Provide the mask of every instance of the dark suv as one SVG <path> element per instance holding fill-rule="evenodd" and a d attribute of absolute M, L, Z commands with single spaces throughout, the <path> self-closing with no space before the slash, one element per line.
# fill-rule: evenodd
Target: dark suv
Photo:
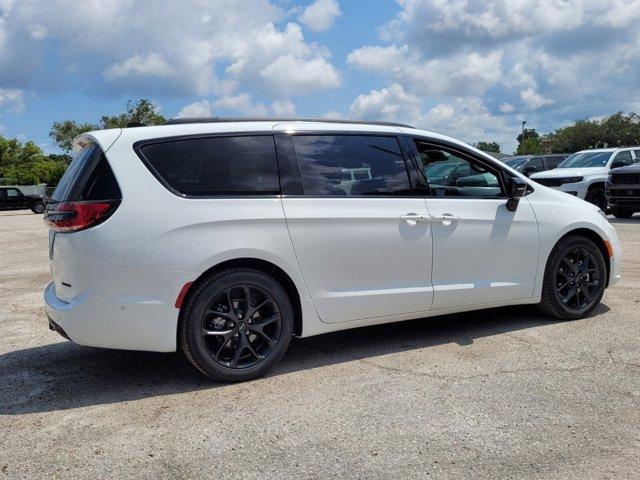
<path fill-rule="evenodd" d="M 527 176 L 527 177 L 534 173 L 555 169 L 562 161 L 569 156 L 566 154 L 550 154 L 546 155 L 524 155 L 500 159 L 501 161 L 510 167 Z"/>
<path fill-rule="evenodd" d="M 15 187 L 0 187 L 0 210 L 30 209 L 37 214 L 42 214 L 46 207 L 48 200 L 47 196 L 39 195 L 24 195 L 21 190 Z"/>
<path fill-rule="evenodd" d="M 636 212 L 640 212 L 640 162 L 635 164 L 610 170 L 606 186 L 606 193 L 608 204 L 612 214 L 618 218 L 629 218 Z M 640 149 L 636 152 L 636 158 L 640 158 Z"/>

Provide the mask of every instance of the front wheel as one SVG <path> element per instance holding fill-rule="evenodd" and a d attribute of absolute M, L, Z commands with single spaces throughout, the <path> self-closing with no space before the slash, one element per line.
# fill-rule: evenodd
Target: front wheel
<path fill-rule="evenodd" d="M 585 200 L 599 207 L 603 212 L 607 213 L 607 200 L 605 192 L 602 188 L 593 188 L 586 194 Z"/>
<path fill-rule="evenodd" d="M 218 381 L 231 382 L 248 380 L 262 375 L 281 359 L 288 347 L 293 333 L 293 310 L 287 294 L 281 285 L 267 274 L 251 269 L 239 268 L 223 271 L 204 280 L 189 297 L 182 313 L 182 324 L 179 333 L 182 350 L 190 362 L 204 374 Z"/>
<path fill-rule="evenodd" d="M 31 208 L 32 212 L 37 214 L 41 214 L 44 213 L 46 207 L 44 203 L 42 202 L 36 202 Z"/>
<path fill-rule="evenodd" d="M 579 236 L 570 236 L 560 240 L 551 252 L 546 265 L 541 301 L 538 306 L 543 312 L 559 319 L 568 320 L 582 318 L 592 311 L 600 301 L 603 295 L 606 284 L 607 271 L 603 255 L 599 248 L 589 239 Z"/>

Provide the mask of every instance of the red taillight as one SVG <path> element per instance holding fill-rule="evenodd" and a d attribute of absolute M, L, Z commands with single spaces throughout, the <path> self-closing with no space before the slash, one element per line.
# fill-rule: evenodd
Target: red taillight
<path fill-rule="evenodd" d="M 59 232 L 72 232 L 88 228 L 97 224 L 103 221 L 110 216 L 117 207 L 119 201 L 78 201 L 76 202 L 61 202 L 54 205 L 50 205 L 44 218 L 46 224 L 53 230 Z"/>

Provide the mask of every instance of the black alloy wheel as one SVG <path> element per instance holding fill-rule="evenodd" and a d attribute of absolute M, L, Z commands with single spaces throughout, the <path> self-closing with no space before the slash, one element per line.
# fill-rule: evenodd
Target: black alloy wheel
<path fill-rule="evenodd" d="M 208 353 L 215 362 L 230 368 L 245 368 L 255 366 L 270 355 L 280 338 L 282 332 L 281 323 L 281 315 L 277 305 L 271 296 L 263 290 L 253 285 L 242 284 L 224 290 L 217 295 L 209 305 L 202 316 L 202 333 L 203 341 Z"/>
<path fill-rule="evenodd" d="M 566 320 L 582 318 L 591 312 L 598 304 L 603 296 L 607 281 L 608 272 L 602 251 L 591 239 L 576 235 L 563 238 L 556 245 L 549 255 L 546 265 L 542 289 L 541 300 L 538 306 L 543 312 L 556 318 Z"/>
<path fill-rule="evenodd" d="M 262 375 L 284 356 L 293 335 L 294 312 L 288 294 L 279 282 L 264 272 L 247 268 L 232 268 L 209 276 L 196 282 L 188 294 L 182 307 L 179 334 L 179 342 L 182 351 L 190 362 L 204 374 L 216 380 L 227 382 L 248 380 Z"/>
<path fill-rule="evenodd" d="M 588 308 L 600 289 L 601 275 L 597 261 L 594 255 L 585 248 L 580 247 L 568 250 L 560 262 L 556 270 L 557 293 L 560 300 L 567 308 L 578 311 Z"/>

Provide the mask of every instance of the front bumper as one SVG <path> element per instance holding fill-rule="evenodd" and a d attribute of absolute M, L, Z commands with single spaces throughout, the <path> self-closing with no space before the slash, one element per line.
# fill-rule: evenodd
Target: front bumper
<path fill-rule="evenodd" d="M 613 207 L 617 206 L 618 207 L 640 210 L 640 188 L 632 185 L 619 187 L 617 186 L 614 187 L 607 185 L 606 190 L 607 199 L 609 206 Z"/>

